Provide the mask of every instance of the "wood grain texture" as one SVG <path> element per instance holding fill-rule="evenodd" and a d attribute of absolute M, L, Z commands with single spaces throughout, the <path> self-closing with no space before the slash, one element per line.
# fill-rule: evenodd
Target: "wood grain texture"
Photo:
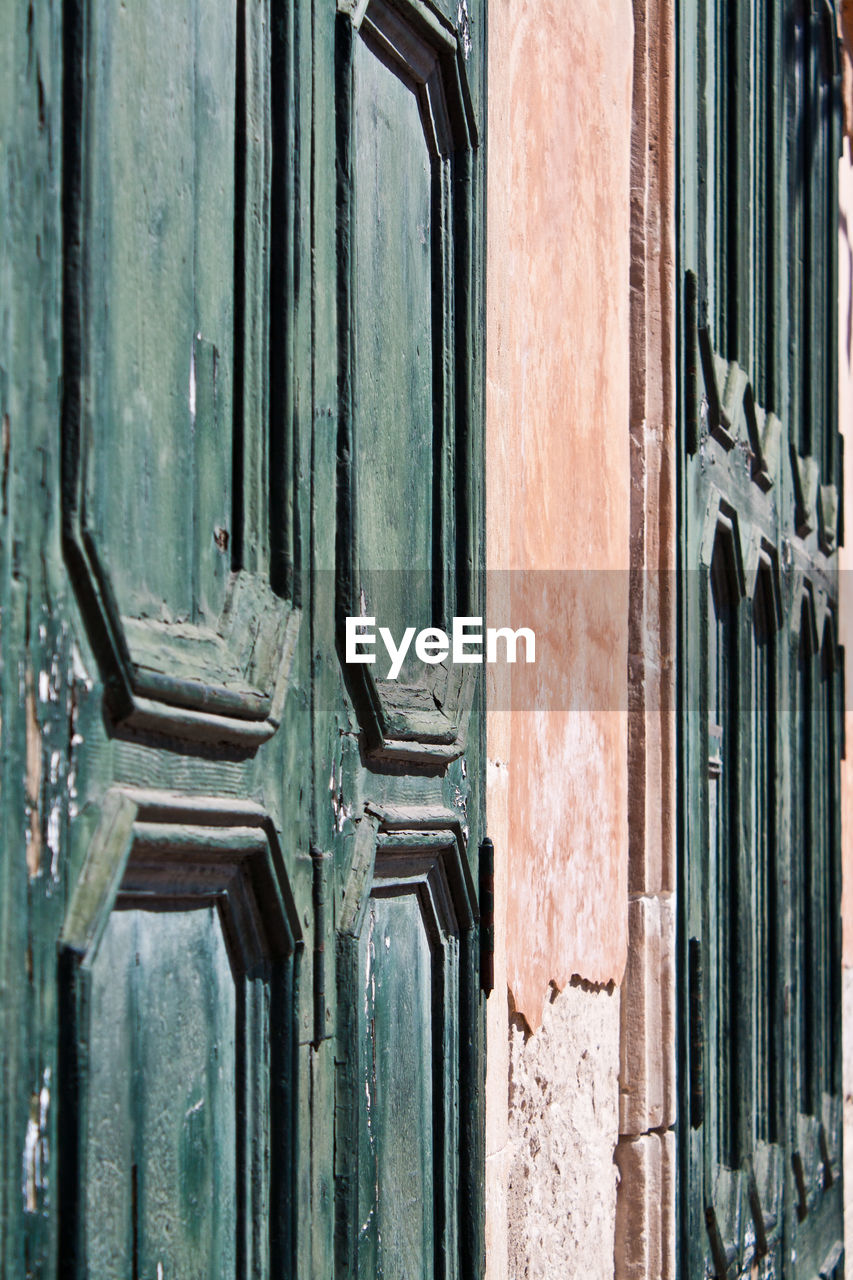
<path fill-rule="evenodd" d="M 234 159 L 237 5 L 165 4 L 154 1 L 130 9 L 117 4 L 93 5 L 89 38 L 90 109 L 86 143 L 90 183 L 86 198 L 91 220 L 86 239 L 88 310 L 87 350 L 95 357 L 88 373 L 93 455 L 87 495 L 109 564 L 113 587 L 121 613 L 162 617 L 165 602 L 166 620 L 216 620 L 221 610 L 224 583 L 215 561 L 227 561 L 215 542 L 215 527 L 230 527 L 231 388 L 234 357 Z M 218 495 L 219 511 L 205 510 Z"/>
<path fill-rule="evenodd" d="M 358 554 L 368 611 L 377 614 L 396 636 L 409 624 L 419 629 L 432 624 L 431 571 L 433 562 L 434 383 L 433 208 L 434 199 L 432 167 L 415 92 L 359 39 L 354 48 L 354 107 L 355 261 L 356 278 L 354 422 L 358 505 Z M 443 358 L 440 344 L 434 358 Z"/>
<path fill-rule="evenodd" d="M 105 1277 L 156 1274 L 158 1267 L 189 1277 L 236 1274 L 237 1176 L 237 993 L 215 907 L 188 912 L 155 913 L 136 910 L 113 912 L 92 972 L 92 1071 L 89 1082 L 87 1152 L 87 1199 L 90 1224 L 88 1264 L 92 1272 Z"/>
<path fill-rule="evenodd" d="M 372 899 L 363 927 L 358 952 L 363 1007 L 359 1021 L 359 1069 L 366 1085 L 361 1103 L 359 1170 L 359 1274 L 402 1278 L 414 1272 L 430 1277 L 434 1275 L 436 1136 L 433 1120 L 432 949 L 424 928 L 416 894 Z"/>

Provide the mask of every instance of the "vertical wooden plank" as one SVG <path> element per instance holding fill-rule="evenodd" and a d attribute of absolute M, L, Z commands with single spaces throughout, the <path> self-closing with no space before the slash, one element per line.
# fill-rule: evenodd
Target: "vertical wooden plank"
<path fill-rule="evenodd" d="M 133 1100 L 134 1156 L 138 1174 L 138 1262 L 140 1275 L 175 1274 L 201 1278 L 215 1273 L 224 1277 L 237 1276 L 236 1043 L 238 1033 L 235 984 L 215 906 L 185 912 L 135 912 L 134 956 L 131 967 L 135 1025 Z"/>
<path fill-rule="evenodd" d="M 0 795 L 5 799 L 0 814 L 0 846 L 4 851 L 16 844 L 12 828 L 11 742 L 13 738 L 16 702 L 8 653 L 18 644 L 10 599 L 12 519 L 10 513 L 11 447 L 10 386 L 11 355 L 9 339 L 14 254 L 7 175 L 3 176 L 0 191 L 0 371 L 0 572 L 0 756 Z M 0 982 L 7 997 L 0 1003 L 0 1270 L 11 1267 L 12 1215 L 9 1200 L 11 1143 L 13 1126 L 11 1098 L 16 1045 L 13 1033 L 12 1010 L 17 1004 L 17 993 L 11 982 L 10 965 L 13 951 L 12 926 L 11 860 L 7 853 L 0 855 Z M 18 78 L 16 64 L 17 39 L 16 8 L 12 0 L 1 0 L 0 21 L 7 37 L 0 45 L 0 138 L 4 154 L 8 154 Z"/>
<path fill-rule="evenodd" d="M 131 598 L 155 611 L 170 596 L 179 615 L 191 616 L 190 567 L 193 499 L 190 386 L 194 305 L 194 26 L 192 5 L 164 5 L 153 1 L 128 8 L 112 3 L 91 5 L 89 109 L 92 131 L 86 139 L 94 172 L 90 198 L 92 214 L 87 241 L 91 304 L 87 348 L 93 363 L 88 391 L 99 436 L 110 444 L 97 450 L 90 500 L 100 504 L 98 527 L 113 554 L 120 602 L 128 613 Z M 155 530 L 159 547 L 170 547 L 171 555 L 150 555 Z"/>
<path fill-rule="evenodd" d="M 346 536 L 338 526 L 337 487 L 338 450 L 343 428 L 339 415 L 344 395 L 338 381 L 345 363 L 338 339 L 343 263 L 338 261 L 339 241 L 349 234 L 345 219 L 350 192 L 350 172 L 338 168 L 338 131 L 349 128 L 349 73 L 346 47 L 349 19 L 317 0 L 299 10 L 303 33 L 310 36 L 310 114 L 301 118 L 300 129 L 309 141 L 300 175 L 310 193 L 310 292 L 310 354 L 301 395 L 311 423 L 306 464 L 310 470 L 311 504 L 308 518 L 311 583 L 310 642 L 311 719 L 310 830 L 311 845 L 323 851 L 337 848 L 336 814 L 330 802 L 330 778 L 337 777 L 341 736 L 348 725 L 340 700 L 340 678 L 336 663 L 334 592 L 337 538 Z M 310 1136 L 310 1201 L 300 1259 L 310 1247 L 310 1270 L 306 1274 L 334 1275 L 335 1190 L 332 1180 L 336 1145 L 333 1040 L 303 1050 L 309 1106 L 304 1132 Z M 303 996 L 309 1041 L 313 1034 L 313 991 L 307 984 Z M 327 912 L 326 956 L 334 955 L 334 911 Z M 307 74 L 302 92 L 309 93 Z"/>
<path fill-rule="evenodd" d="M 199 0 L 164 6 L 155 0 L 130 10 L 106 1 L 92 5 L 88 127 L 84 143 L 91 155 L 86 226 L 89 385 L 95 444 L 89 496 L 122 611 L 159 617 L 165 606 L 171 619 L 219 618 L 229 562 L 220 545 L 229 532 L 234 308 L 236 4 L 212 7 Z M 207 420 L 214 392 L 206 359 L 196 369 L 196 343 L 202 341 L 215 351 L 216 399 L 222 430 Z M 218 495 L 213 510 L 202 500 Z"/>
<path fill-rule="evenodd" d="M 195 501 L 193 515 L 193 540 L 191 545 L 193 621 L 213 627 L 217 623 L 230 572 L 231 501 L 230 458 L 221 448 L 221 437 L 228 434 L 230 398 L 228 386 L 229 371 L 214 343 L 202 338 L 200 328 L 193 338 L 190 376 L 191 394 L 191 420 Z"/>
<path fill-rule="evenodd" d="M 135 1160 L 133 1122 L 135 1015 L 133 996 L 133 971 L 137 963 L 135 942 L 136 924 L 134 913 L 114 913 L 103 937 L 94 968 L 90 1003 L 93 1026 L 86 1159 L 86 1185 L 82 1190 L 86 1219 L 89 1224 L 87 1260 L 90 1270 L 107 1280 L 139 1274 L 139 1202 L 138 1165 Z"/>
<path fill-rule="evenodd" d="M 359 1275 L 378 1275 L 399 1280 L 415 1273 L 428 1280 L 436 1274 L 436 1242 L 433 1236 L 436 1197 L 445 1191 L 435 1183 L 441 1167 L 433 1143 L 436 1106 L 443 1103 L 433 1096 L 433 1011 L 431 999 L 433 958 L 416 894 L 372 898 L 359 945 L 360 1002 L 363 1006 L 359 1038 L 359 1071 L 363 1082 L 359 1184 Z M 443 1029 L 440 1009 L 434 1021 Z"/>
<path fill-rule="evenodd" d="M 0 1270 L 16 1276 L 51 1271 L 56 1267 L 56 1223 L 49 1183 L 55 1178 L 56 1058 L 55 935 L 64 889 L 64 843 L 67 736 L 60 727 L 67 708 L 68 637 L 54 610 L 59 587 L 58 540 L 53 503 L 57 479 L 55 444 L 59 384 L 60 312 L 59 208 L 62 153 L 61 70 L 62 14 L 55 2 L 33 8 L 6 6 L 2 56 L 7 109 L 0 122 L 0 224 L 3 234 L 0 256 L 0 612 L 2 688 L 0 791 L 3 801 L 0 885 L 2 896 L 0 971 L 6 1020 L 0 1076 Z"/>
<path fill-rule="evenodd" d="M 808 176 L 806 151 L 807 129 L 798 123 L 805 120 L 808 84 L 807 39 L 804 19 L 797 14 L 791 24 L 791 38 L 786 66 L 787 107 L 786 120 L 790 180 L 787 185 L 789 212 L 790 313 L 788 334 L 797 334 L 805 328 L 807 341 L 807 304 L 805 285 L 808 266 L 805 253 L 807 212 L 806 199 Z M 809 439 L 804 418 L 808 408 L 804 398 L 801 371 L 806 352 L 786 336 L 789 393 L 789 417 L 794 444 L 803 456 L 809 453 Z"/>
<path fill-rule="evenodd" d="M 766 63 L 764 75 L 764 99 L 762 104 L 764 189 L 766 193 L 767 231 L 763 250 L 762 311 L 763 319 L 761 356 L 763 372 L 763 386 L 758 396 L 767 408 L 778 413 L 782 400 L 782 371 L 780 363 L 780 337 L 782 330 L 783 291 L 780 287 L 782 276 L 781 252 L 784 237 L 785 209 L 780 179 L 784 171 L 783 157 L 784 131 L 782 124 L 782 43 L 781 32 L 783 17 L 779 0 L 773 0 L 764 8 L 766 28 Z"/>
<path fill-rule="evenodd" d="M 310 245 L 308 203 L 303 194 L 311 188 L 307 168 L 310 149 L 301 141 L 311 133 L 310 21 L 304 21 L 305 6 L 269 0 L 270 91 L 268 108 L 270 137 L 288 142 L 276 149 L 270 165 L 270 226 L 277 230 L 269 239 L 270 354 L 269 401 L 269 501 L 266 536 L 270 547 L 270 579 L 275 591 L 301 601 L 300 546 L 294 539 L 293 509 L 297 494 L 295 461 L 299 456 L 297 386 L 310 382 L 310 352 L 307 361 L 299 333 L 298 287 L 304 265 L 301 257 Z M 235 563 L 242 563 L 240 551 L 235 547 Z"/>
<path fill-rule="evenodd" d="M 235 539 L 231 547 L 231 566 L 254 572 L 267 572 L 267 558 L 278 537 L 289 543 L 293 532 L 292 507 L 288 490 L 294 479 L 291 455 L 284 458 L 285 470 L 271 468 L 272 452 L 281 436 L 288 438 L 292 426 L 281 416 L 291 399 L 278 403 L 276 417 L 270 421 L 270 387 L 288 353 L 271 349 L 271 338 L 297 308 L 293 289 L 275 289 L 281 283 L 272 257 L 277 239 L 290 244 L 292 212 L 289 202 L 276 207 L 277 235 L 270 235 L 273 203 L 273 93 L 290 98 L 294 91 L 294 79 L 289 67 L 279 76 L 281 48 L 288 39 L 277 0 L 239 0 L 236 34 L 237 120 L 235 175 L 235 363 L 234 374 L 233 523 Z M 274 587 L 289 597 L 293 584 L 282 582 L 274 563 L 268 569 Z M 277 165 L 279 170 L 287 167 L 290 138 Z"/>
<path fill-rule="evenodd" d="M 749 362 L 751 339 L 750 327 L 751 295 L 753 286 L 750 219 L 743 217 L 743 211 L 751 206 L 750 193 L 754 135 L 751 116 L 754 62 L 751 57 L 752 5 L 729 0 L 726 6 L 728 57 L 726 80 L 720 85 L 721 101 L 728 106 L 726 139 L 728 240 L 725 263 L 727 274 L 727 358 L 737 360 L 744 368 Z"/>
<path fill-rule="evenodd" d="M 194 308 L 193 371 L 196 404 L 190 404 L 196 506 L 192 545 L 198 563 L 193 583 L 194 618 L 215 626 L 221 612 L 231 564 L 229 551 L 232 523 L 232 450 L 228 448 L 234 429 L 232 387 L 235 352 L 235 304 L 241 282 L 236 280 L 235 229 L 237 207 L 235 125 L 243 104 L 236 101 L 238 91 L 246 89 L 238 77 L 237 7 L 243 0 L 217 5 L 205 0 L 193 0 L 194 43 L 194 238 L 193 277 Z M 261 305 L 257 319 L 264 317 Z"/>
<path fill-rule="evenodd" d="M 436 309 L 443 324 L 446 290 L 433 297 L 433 187 L 444 164 L 429 154 L 416 93 L 358 37 L 354 38 L 353 98 L 354 265 L 355 269 L 353 425 L 357 474 L 357 549 L 368 610 L 397 635 L 408 625 L 420 629 L 433 624 L 430 573 L 432 564 L 434 418 L 443 416 L 443 404 L 434 402 L 434 361 L 444 358 L 433 331 Z"/>

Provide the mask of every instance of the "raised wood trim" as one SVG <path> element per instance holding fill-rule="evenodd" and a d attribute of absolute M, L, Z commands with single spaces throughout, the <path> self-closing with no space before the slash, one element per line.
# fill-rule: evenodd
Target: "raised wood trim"
<path fill-rule="evenodd" d="M 155 904 L 177 898 L 214 900 L 222 913 L 224 930 L 238 968 L 245 971 L 265 962 L 292 954 L 301 935 L 295 904 L 274 827 L 265 812 L 255 804 L 115 788 L 106 797 L 101 818 L 73 892 L 60 939 L 60 947 L 74 954 L 81 965 L 90 968 L 109 915 L 118 906 Z"/>

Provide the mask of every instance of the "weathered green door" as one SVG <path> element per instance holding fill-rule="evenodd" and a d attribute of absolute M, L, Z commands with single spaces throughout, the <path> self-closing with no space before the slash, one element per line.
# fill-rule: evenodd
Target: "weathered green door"
<path fill-rule="evenodd" d="M 3 4 L 2 269 L 0 409 L 2 420 L 2 751 L 0 1272 L 13 1277 L 58 1275 L 107 1280 L 236 1280 L 251 1276 L 445 1278 L 482 1274 L 483 1027 L 478 926 L 478 849 L 483 836 L 483 720 L 475 669 L 410 663 L 394 681 L 382 666 L 345 663 L 346 617 L 371 616 L 395 633 L 481 613 L 484 2 L 335 0 L 50 0 L 32 8 Z"/>
<path fill-rule="evenodd" d="M 836 232 L 840 102 L 835 16 L 829 3 L 692 0 L 679 15 L 680 222 L 680 585 L 681 877 L 681 1236 L 685 1275 L 827 1277 L 843 1274 L 841 1157 L 839 764 L 842 682 L 837 634 L 837 547 L 842 538 L 840 448 L 837 426 Z"/>

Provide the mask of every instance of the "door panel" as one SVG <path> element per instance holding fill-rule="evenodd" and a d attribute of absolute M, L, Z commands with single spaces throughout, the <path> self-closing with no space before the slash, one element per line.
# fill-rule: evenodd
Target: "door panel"
<path fill-rule="evenodd" d="M 294 478 L 271 468 L 269 440 L 270 263 L 271 43 L 265 6 L 237 1 L 225 7 L 195 0 L 176 6 L 147 3 L 130 10 L 109 0 L 81 0 L 71 6 L 66 110 L 65 307 L 62 484 L 64 546 L 78 603 L 106 686 L 108 712 L 117 725 L 174 738 L 227 742 L 250 752 L 271 736 L 280 720 L 298 620 L 293 600 L 272 590 L 269 513 L 277 511 L 275 545 L 293 549 L 292 505 L 282 494 Z M 275 457 L 293 457 L 292 442 L 279 439 Z M 278 417 L 278 435 L 288 437 L 293 425 Z"/>
<path fill-rule="evenodd" d="M 435 1161 L 433 1119 L 432 950 L 416 893 L 391 896 L 372 896 L 359 943 L 359 962 L 364 978 L 360 1071 L 366 1084 L 361 1125 L 364 1147 L 359 1173 L 359 1217 L 365 1225 L 359 1247 L 359 1270 L 364 1274 L 403 1277 L 416 1270 L 425 1276 L 434 1276 Z"/>
<path fill-rule="evenodd" d="M 92 6 L 91 54 L 96 70 L 91 83 L 92 120 L 88 130 L 87 166 L 92 174 L 87 191 L 88 334 L 85 378 L 90 388 L 94 457 L 88 492 L 92 524 L 108 558 L 118 606 L 124 615 L 215 625 L 222 608 L 230 565 L 224 542 L 231 525 L 231 460 L 233 431 L 235 156 L 237 6 L 187 2 L 173 5 L 153 1 L 130 7 L 107 3 Z M 174 549 L 169 556 L 150 554 L 155 547 Z"/>
<path fill-rule="evenodd" d="M 452 25 L 409 0 L 396 4 L 372 0 L 339 22 L 337 165 L 348 179 L 338 213 L 338 317 L 344 363 L 339 387 L 340 423 L 338 489 L 337 606 L 340 652 L 344 650 L 343 620 L 348 616 L 373 616 L 399 639 L 405 627 L 449 629 L 453 615 L 479 616 L 479 554 L 482 405 L 477 337 L 481 323 L 480 250 L 471 239 L 482 215 L 475 92 L 482 70 Z M 388 665 L 380 645 L 376 665 L 349 665 L 344 672 L 372 758 L 390 760 L 452 760 L 464 752 L 473 689 L 470 668 L 419 663 L 410 655 L 398 680 L 386 679 Z"/>
<path fill-rule="evenodd" d="M 432 166 L 414 85 L 408 84 L 360 38 L 354 44 L 353 95 L 356 313 L 354 323 L 354 417 L 357 423 L 355 460 L 358 498 L 357 550 L 367 611 L 379 615 L 397 638 L 409 624 L 421 629 L 432 624 L 431 573 L 433 562 L 434 423 L 433 310 L 433 183 Z"/>
<path fill-rule="evenodd" d="M 357 1037 L 358 1057 L 342 1052 L 338 1073 L 338 1099 L 348 1123 L 340 1129 L 343 1145 L 338 1166 L 341 1189 L 358 1188 L 341 1199 L 339 1215 L 339 1265 L 344 1272 L 354 1264 L 357 1275 L 453 1277 L 464 1273 L 463 1260 L 471 1244 L 458 1210 L 466 1201 L 464 1162 L 469 1140 L 461 1114 L 474 1061 L 460 1029 L 466 998 L 477 997 L 464 940 L 471 938 L 476 909 L 462 826 L 452 811 L 424 808 L 376 813 L 370 809 L 360 821 L 340 919 L 338 981 L 345 1008 L 354 1008 L 356 1022 L 345 1038 Z"/>
<path fill-rule="evenodd" d="M 63 1089 L 61 1260 L 64 1274 L 158 1274 L 267 1276 L 272 1261 L 289 1266 L 280 1244 L 292 1225 L 281 1217 L 292 1196 L 292 1163 L 296 1154 L 292 1114 L 295 955 L 301 930 L 290 881 L 275 831 L 262 809 L 249 802 L 120 787 L 108 792 L 67 912 L 61 943 L 62 1055 L 59 1066 Z"/>
<path fill-rule="evenodd" d="M 217 910 L 212 905 L 191 911 L 157 913 L 134 909 L 112 912 L 92 968 L 92 1071 L 88 1090 L 87 1179 L 88 1263 L 91 1273 L 105 1277 L 168 1274 L 202 1278 L 236 1276 L 237 993 Z"/>

